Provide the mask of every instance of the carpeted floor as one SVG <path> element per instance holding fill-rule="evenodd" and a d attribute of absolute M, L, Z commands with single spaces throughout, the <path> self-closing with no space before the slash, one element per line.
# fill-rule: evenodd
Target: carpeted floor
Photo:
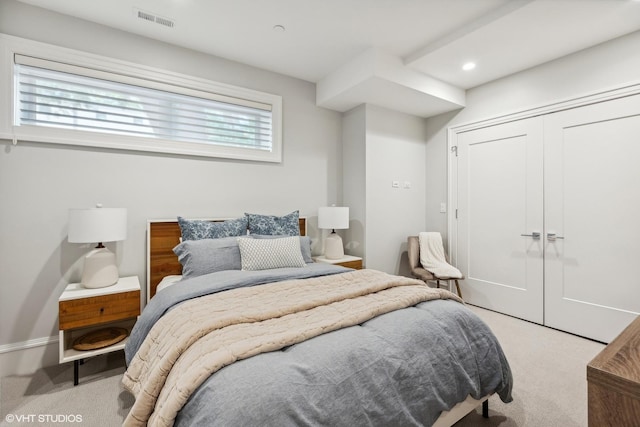
<path fill-rule="evenodd" d="M 510 362 L 514 376 L 514 401 L 506 405 L 496 396 L 491 397 L 489 407 L 490 419 L 482 419 L 479 409 L 457 423 L 455 427 L 482 426 L 491 427 L 496 426 L 567 427 L 587 425 L 586 365 L 605 345 L 476 307 L 470 306 L 491 328 L 499 339 Z M 133 402 L 132 396 L 121 388 L 120 379 L 125 368 L 122 351 L 110 355 L 93 358 L 80 367 L 80 385 L 73 387 L 73 363 L 41 369 L 32 375 L 7 377 L 0 380 L 0 426 L 15 426 L 19 425 L 105 427 L 120 426 Z"/>
<path fill-rule="evenodd" d="M 586 365 L 604 348 L 603 344 L 476 307 L 469 307 L 490 326 L 500 342 L 511 366 L 514 378 L 513 402 L 505 404 L 496 396 L 491 396 L 489 404 L 489 420 L 482 419 L 480 410 L 468 415 L 455 426 L 458 427 L 484 426 L 489 427 L 495 426 L 568 427 L 587 425 L 587 396 Z"/>
<path fill-rule="evenodd" d="M 73 386 L 73 363 L 50 367 L 39 370 L 31 376 L 16 376 L 1 378 L 0 383 L 0 426 L 70 426 L 97 427 L 120 426 L 133 403 L 133 397 L 121 388 L 120 381 L 124 372 L 124 353 L 122 351 L 89 359 L 85 364 L 80 366 L 80 381 L 78 386 Z"/>

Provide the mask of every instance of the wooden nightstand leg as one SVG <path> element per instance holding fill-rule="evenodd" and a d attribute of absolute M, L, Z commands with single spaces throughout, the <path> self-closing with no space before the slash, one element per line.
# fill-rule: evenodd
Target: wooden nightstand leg
<path fill-rule="evenodd" d="M 489 418 L 489 410 L 488 397 L 482 404 L 482 416 L 485 418 Z"/>

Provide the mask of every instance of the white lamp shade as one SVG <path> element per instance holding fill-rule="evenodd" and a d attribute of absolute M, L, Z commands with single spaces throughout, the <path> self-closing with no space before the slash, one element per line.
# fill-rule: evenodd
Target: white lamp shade
<path fill-rule="evenodd" d="M 127 208 L 89 208 L 87 209 L 69 209 L 69 218 L 68 241 L 72 243 L 98 243 L 125 240 L 127 235 Z"/>
<path fill-rule="evenodd" d="M 333 206 L 331 207 L 320 207 L 318 213 L 318 227 L 321 229 L 349 229 L 349 207 L 337 207 Z"/>

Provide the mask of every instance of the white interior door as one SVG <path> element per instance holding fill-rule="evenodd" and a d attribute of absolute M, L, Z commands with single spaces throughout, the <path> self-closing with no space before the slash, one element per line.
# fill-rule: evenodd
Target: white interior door
<path fill-rule="evenodd" d="M 537 117 L 457 134 L 457 158 L 458 212 L 455 263 L 467 278 L 461 284 L 463 296 L 467 302 L 538 323 L 543 323 L 543 254 L 545 239 L 535 237 L 535 233 L 543 234 L 542 118 Z"/>
<path fill-rule="evenodd" d="M 636 268 L 640 260 L 640 95 L 637 95 L 547 115 L 544 120 L 545 216 L 545 325 L 605 342 L 609 342 L 640 313 L 640 274 Z M 546 237 L 550 233 L 556 233 L 556 240 Z"/>

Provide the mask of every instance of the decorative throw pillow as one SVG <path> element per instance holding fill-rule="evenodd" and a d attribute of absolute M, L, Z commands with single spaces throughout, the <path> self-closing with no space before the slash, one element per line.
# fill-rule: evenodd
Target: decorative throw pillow
<path fill-rule="evenodd" d="M 300 242 L 300 247 L 303 258 L 306 263 L 310 263 L 314 262 L 311 253 L 311 240 L 309 236 L 299 236 Z M 283 238 L 280 236 L 251 234 L 247 236 L 257 239 L 266 239 Z"/>
<path fill-rule="evenodd" d="M 184 279 L 224 270 L 241 270 L 241 257 L 237 237 L 228 237 L 226 238 L 191 240 L 186 240 L 176 246 L 173 250 L 182 266 L 182 275 Z"/>
<path fill-rule="evenodd" d="M 299 223 L 299 212 L 298 210 L 281 217 L 270 215 L 265 215 L 244 213 L 248 220 L 248 227 L 250 233 L 265 235 L 274 235 L 297 236 L 300 234 Z"/>
<path fill-rule="evenodd" d="M 305 267 L 306 265 L 301 253 L 300 246 L 300 241 L 298 236 L 271 239 L 255 239 L 243 237 L 237 239 L 239 244 L 241 259 L 242 270 L 261 270 L 292 267 Z"/>
<path fill-rule="evenodd" d="M 198 220 L 189 220 L 182 217 L 178 217 L 178 221 L 181 231 L 182 237 L 182 241 L 192 240 L 221 238 L 246 235 L 248 221 L 246 217 L 217 222 Z"/>

